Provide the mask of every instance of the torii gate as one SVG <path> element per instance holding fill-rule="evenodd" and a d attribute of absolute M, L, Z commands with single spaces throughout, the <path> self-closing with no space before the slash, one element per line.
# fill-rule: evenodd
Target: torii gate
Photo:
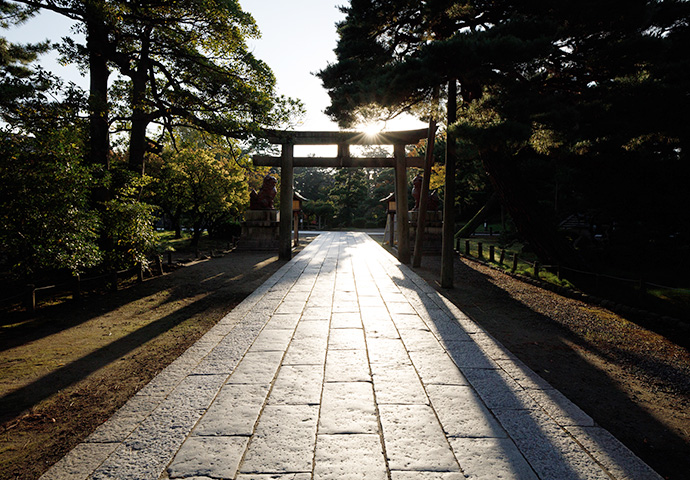
<path fill-rule="evenodd" d="M 398 258 L 402 263 L 410 263 L 409 226 L 407 204 L 407 188 L 406 171 L 407 167 L 424 168 L 424 157 L 407 157 L 405 151 L 406 145 L 415 144 L 428 135 L 428 129 L 388 132 L 372 135 L 356 132 L 324 131 L 267 131 L 263 137 L 273 144 L 281 144 L 281 157 L 257 155 L 253 157 L 255 166 L 281 167 L 280 219 L 279 230 L 279 259 L 290 260 L 292 256 L 291 223 L 292 209 L 294 167 L 388 167 L 395 168 L 395 192 L 398 220 L 397 224 Z M 394 157 L 350 157 L 349 145 L 392 145 L 394 149 Z M 294 145 L 338 145 L 337 157 L 294 157 Z"/>

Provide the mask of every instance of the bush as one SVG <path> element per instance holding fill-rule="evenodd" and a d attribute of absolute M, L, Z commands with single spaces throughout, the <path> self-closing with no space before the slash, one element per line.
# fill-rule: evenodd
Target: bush
<path fill-rule="evenodd" d="M 0 136 L 0 245 L 3 255 L 0 259 L 16 277 L 26 279 L 41 272 L 66 269 L 73 273 L 79 273 L 98 264 L 103 256 L 96 242 L 100 225 L 97 212 L 89 206 L 89 196 L 93 183 L 91 169 L 82 164 L 83 151 L 78 128 L 57 129 L 44 135 L 33 137 L 8 134 Z"/>
<path fill-rule="evenodd" d="M 352 226 L 355 228 L 365 228 L 367 223 L 367 219 L 360 217 L 353 219 Z"/>
<path fill-rule="evenodd" d="M 221 219 L 213 222 L 208 230 L 209 237 L 213 239 L 224 240 L 232 240 L 232 239 L 240 236 L 241 232 L 241 226 L 240 222 L 233 218 L 228 216 L 226 216 Z"/>
<path fill-rule="evenodd" d="M 147 265 L 147 258 L 155 249 L 157 245 L 157 238 L 154 227 L 156 207 L 141 202 L 125 194 L 105 203 L 106 207 L 103 221 L 106 237 L 113 240 L 113 248 L 106 253 L 106 269 L 122 269 L 129 268 L 137 264 Z"/>

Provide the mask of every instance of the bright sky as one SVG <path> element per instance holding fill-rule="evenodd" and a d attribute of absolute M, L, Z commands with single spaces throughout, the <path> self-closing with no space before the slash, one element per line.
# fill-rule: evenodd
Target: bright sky
<path fill-rule="evenodd" d="M 335 60 L 334 48 L 337 42 L 336 23 L 345 17 L 336 6 L 344 4 L 348 0 L 239 0 L 243 9 L 253 15 L 262 33 L 262 38 L 250 41 L 249 45 L 255 56 L 265 61 L 276 75 L 279 93 L 302 100 L 308 112 L 304 121 L 296 130 L 338 130 L 337 126 L 323 112 L 330 102 L 327 92 L 323 88 L 319 79 L 312 75 Z M 0 33 L 13 42 L 37 42 L 48 38 L 58 41 L 61 37 L 70 35 L 70 24 L 65 18 L 55 14 L 44 13 L 21 27 Z M 59 67 L 53 55 L 43 60 L 44 66 L 57 74 L 86 88 L 89 80 L 80 76 L 73 67 Z M 425 128 L 425 124 L 410 117 L 389 122 L 386 126 L 386 130 L 397 130 Z"/>
<path fill-rule="evenodd" d="M 254 17 L 263 35 L 259 40 L 250 40 L 249 45 L 255 56 L 267 62 L 276 75 L 279 93 L 303 100 L 307 109 L 307 114 L 303 125 L 297 128 L 301 130 L 328 130 L 337 128 L 322 111 L 330 104 L 327 92 L 323 88 L 319 79 L 313 74 L 335 60 L 334 50 L 337 40 L 335 24 L 345 17 L 338 9 L 335 2 L 327 0 L 240 0 L 241 7 Z"/>

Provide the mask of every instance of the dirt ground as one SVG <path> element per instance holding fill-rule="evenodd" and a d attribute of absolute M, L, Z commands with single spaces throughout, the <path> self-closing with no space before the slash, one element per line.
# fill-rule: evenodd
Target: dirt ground
<path fill-rule="evenodd" d="M 193 263 L 168 274 L 115 293 L 88 297 L 78 304 L 71 303 L 42 309 L 33 317 L 8 318 L 0 322 L 0 479 L 35 479 L 117 410 L 121 405 L 284 263 L 266 253 L 233 252 L 222 257 Z M 690 470 L 690 355 L 687 350 L 604 309 L 553 294 L 469 261 L 456 261 L 455 289 L 443 291 L 453 302 L 507 346 L 515 354 L 617 437 L 668 479 L 683 479 Z M 417 271 L 434 286 L 440 270 L 440 257 L 429 256 Z"/>
<path fill-rule="evenodd" d="M 453 290 L 439 288 L 440 256 L 428 256 L 423 259 L 422 268 L 415 270 L 474 320 L 485 328 L 514 354 L 586 412 L 600 425 L 607 429 L 664 477 L 675 480 L 687 479 L 690 471 L 690 352 L 670 339 L 687 339 L 687 331 L 664 331 L 665 336 L 642 327 L 604 308 L 577 300 L 570 299 L 521 281 L 471 260 L 456 259 Z"/>
<path fill-rule="evenodd" d="M 233 252 L 218 258 L 189 262 L 185 266 L 163 276 L 151 278 L 142 283 L 114 293 L 88 296 L 78 304 L 71 302 L 56 306 L 40 308 L 34 317 L 5 316 L 0 323 L 0 479 L 35 479 L 110 416 L 153 377 L 182 353 L 228 312 L 265 281 L 283 264 L 272 252 Z"/>

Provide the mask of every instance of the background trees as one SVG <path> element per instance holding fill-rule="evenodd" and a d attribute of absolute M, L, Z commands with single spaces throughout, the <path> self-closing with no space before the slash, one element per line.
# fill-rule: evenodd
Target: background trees
<path fill-rule="evenodd" d="M 689 58 L 678 49 L 688 45 L 688 2 L 669 1 L 544 2 L 539 0 L 486 2 L 475 1 L 391 2 L 384 0 L 354 0 L 344 10 L 348 17 L 339 27 L 338 61 L 319 73 L 332 98 L 329 113 L 344 124 L 353 121 L 376 105 L 387 113 L 404 110 L 429 99 L 435 86 L 457 80 L 459 87 L 458 123 L 445 127 L 461 139 L 456 147 L 463 158 L 461 176 L 465 177 L 479 165 L 521 233 L 544 262 L 579 265 L 599 259 L 601 248 L 615 250 L 612 240 L 643 248 L 654 238 L 684 238 L 686 245 L 690 236 L 686 212 L 666 208 L 671 204 L 681 205 L 689 201 L 677 178 L 687 178 L 687 135 L 676 127 L 687 123 L 688 73 L 680 68 Z M 555 230 L 563 219 L 574 213 L 587 213 L 605 230 L 609 243 L 575 252 Z M 467 190 L 463 194 L 455 203 L 467 203 Z"/>
<path fill-rule="evenodd" d="M 218 222 L 237 221 L 248 204 L 249 194 L 244 170 L 233 160 L 231 146 L 223 146 L 218 143 L 208 145 L 203 142 L 201 136 L 192 132 L 188 132 L 178 142 L 179 149 L 173 149 L 172 145 L 168 145 L 161 156 L 155 160 L 154 167 L 151 171 L 153 178 L 150 201 L 161 208 L 172 223 L 178 235 L 184 222 L 193 231 L 192 246 L 196 247 L 204 229 L 218 227 Z"/>
<path fill-rule="evenodd" d="M 69 0 L 49 1 L 17 0 L 3 3 L 9 5 L 23 4 L 35 9 L 46 9 L 78 21 L 78 30 L 85 35 L 86 42 L 80 45 L 72 39 L 64 39 L 60 49 L 65 59 L 78 64 L 89 73 L 90 157 L 93 163 L 106 165 L 109 145 L 108 133 L 111 126 L 130 132 L 129 162 L 134 172 L 143 169 L 147 130 L 150 123 L 155 122 L 170 130 L 177 126 L 187 126 L 233 137 L 243 137 L 259 128 L 276 125 L 287 120 L 299 105 L 296 101 L 275 96 L 275 80 L 270 69 L 247 49 L 246 40 L 259 34 L 252 16 L 243 11 L 237 1 L 208 0 L 196 2 L 179 1 L 161 2 L 155 1 L 131 2 L 125 1 Z M 109 78 L 113 71 L 119 75 L 112 93 L 108 87 Z"/>
<path fill-rule="evenodd" d="M 47 44 L 15 46 L 0 38 L 0 112 L 2 123 L 0 175 L 4 181 L 0 187 L 2 265 L 20 277 L 50 271 L 122 268 L 144 260 L 155 245 L 154 222 L 164 211 L 179 229 L 189 224 L 197 243 L 202 231 L 236 219 L 246 200 L 247 191 L 236 138 L 247 138 L 263 128 L 283 125 L 302 110 L 298 102 L 275 95 L 275 80 L 269 67 L 247 50 L 246 39 L 259 34 L 253 18 L 234 1 L 165 2 L 151 1 L 0 0 L 2 28 L 45 9 L 75 20 L 86 42 L 64 39 L 59 46 L 64 61 L 74 62 L 90 76 L 89 92 L 83 92 L 27 65 Z M 190 130 L 216 135 L 211 140 L 189 134 Z"/>
<path fill-rule="evenodd" d="M 0 243 L 3 253 L 2 263 L 8 263 L 15 275 L 25 280 L 43 272 L 64 269 L 76 273 L 98 264 L 103 256 L 97 244 L 100 221 L 98 215 L 88 206 L 90 189 L 92 185 L 91 171 L 79 161 L 83 139 L 78 130 L 62 128 L 49 132 L 43 132 L 31 138 L 3 133 L 0 137 L 0 232 Z"/>
<path fill-rule="evenodd" d="M 386 216 L 385 207 L 380 203 L 381 199 L 389 195 L 394 190 L 394 174 L 391 168 L 310 168 L 295 168 L 295 190 L 310 200 L 303 205 L 304 212 L 308 217 L 307 221 L 319 228 L 380 228 L 385 226 Z"/>

